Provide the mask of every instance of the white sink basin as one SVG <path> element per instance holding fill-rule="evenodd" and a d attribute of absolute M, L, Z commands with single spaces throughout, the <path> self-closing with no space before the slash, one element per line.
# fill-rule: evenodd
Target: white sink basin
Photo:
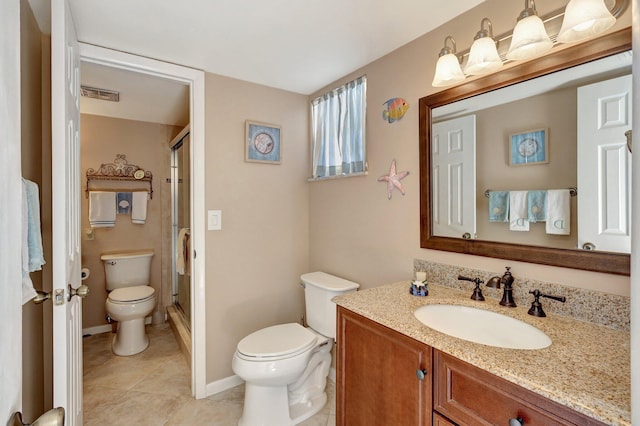
<path fill-rule="evenodd" d="M 466 306 L 437 304 L 430 304 L 418 308 L 414 313 L 415 317 L 425 325 L 435 330 L 465 340 L 490 346 L 514 349 L 541 349 L 547 347 L 551 344 L 551 339 L 542 331 L 526 323 L 511 317 L 490 311 Z"/>

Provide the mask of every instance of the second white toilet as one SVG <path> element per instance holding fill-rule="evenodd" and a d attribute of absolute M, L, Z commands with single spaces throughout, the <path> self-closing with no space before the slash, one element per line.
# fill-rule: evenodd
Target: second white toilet
<path fill-rule="evenodd" d="M 238 344 L 232 362 L 232 370 L 245 381 L 245 397 L 243 413 L 238 426 L 292 426 L 304 421 L 322 409 L 327 401 L 327 396 L 325 391 L 326 381 L 331 364 L 331 350 L 336 333 L 336 305 L 331 300 L 334 296 L 354 291 L 360 286 L 353 282 L 321 272 L 313 272 L 301 276 L 302 283 L 305 288 L 305 301 L 308 329 L 297 323 L 290 323 L 272 326 L 257 331 L 243 338 Z"/>
<path fill-rule="evenodd" d="M 106 288 L 109 293 L 105 305 L 108 316 L 112 319 L 118 321 L 118 327 L 112 343 L 112 350 L 116 355 L 127 356 L 136 354 L 143 351 L 148 347 L 149 341 L 145 331 L 145 318 L 153 311 L 156 302 L 155 289 L 149 285 L 151 260 L 154 254 L 150 249 L 144 251 L 112 253 L 100 255 L 104 265 L 106 280 Z"/>

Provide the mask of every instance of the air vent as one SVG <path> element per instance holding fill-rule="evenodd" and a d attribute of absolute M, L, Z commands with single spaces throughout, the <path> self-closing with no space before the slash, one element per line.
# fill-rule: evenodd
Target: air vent
<path fill-rule="evenodd" d="M 111 90 L 97 88 L 85 86 L 81 86 L 81 95 L 89 98 L 107 101 L 115 102 L 119 102 L 119 92 Z"/>

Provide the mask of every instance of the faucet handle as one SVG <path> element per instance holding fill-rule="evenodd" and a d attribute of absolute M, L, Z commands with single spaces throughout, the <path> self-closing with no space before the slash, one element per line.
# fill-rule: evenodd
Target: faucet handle
<path fill-rule="evenodd" d="M 480 284 L 484 283 L 483 282 L 480 278 L 471 278 L 460 275 L 459 274 L 458 279 L 459 280 L 463 280 L 473 282 L 475 283 L 475 287 L 473 293 L 471 297 L 472 300 L 482 301 L 486 300 L 485 299 L 480 288 Z"/>
<path fill-rule="evenodd" d="M 566 302 L 566 297 L 562 296 L 556 296 L 544 294 L 537 289 L 529 291 L 529 293 L 534 295 L 534 300 L 527 314 L 538 317 L 546 317 L 546 315 L 539 300 L 540 297 L 543 297 L 551 299 L 562 302 Z"/>

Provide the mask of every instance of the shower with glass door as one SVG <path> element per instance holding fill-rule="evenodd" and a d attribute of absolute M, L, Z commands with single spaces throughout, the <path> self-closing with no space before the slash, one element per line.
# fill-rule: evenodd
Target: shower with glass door
<path fill-rule="evenodd" d="M 191 284 L 190 263 L 191 259 L 190 210 L 190 134 L 188 132 L 171 147 L 171 194 L 172 216 L 172 246 L 173 250 L 172 287 L 173 304 L 190 330 L 191 326 Z"/>

